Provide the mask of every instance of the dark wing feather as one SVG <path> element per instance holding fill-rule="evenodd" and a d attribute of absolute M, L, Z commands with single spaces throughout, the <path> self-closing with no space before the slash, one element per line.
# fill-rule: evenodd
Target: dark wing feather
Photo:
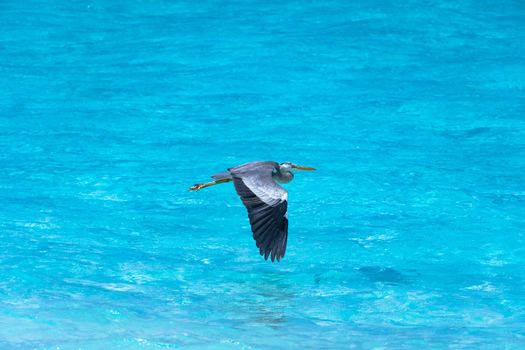
<path fill-rule="evenodd" d="M 252 166 L 248 169 L 244 168 L 243 171 L 236 171 L 234 167 L 230 170 L 236 190 L 247 209 L 253 235 L 261 254 L 267 260 L 269 256 L 273 262 L 276 258 L 278 262 L 285 255 L 288 231 L 287 204 L 287 191 L 283 188 L 275 183 L 272 177 L 272 172 L 277 164 L 272 162 L 258 162 L 258 166 Z"/>

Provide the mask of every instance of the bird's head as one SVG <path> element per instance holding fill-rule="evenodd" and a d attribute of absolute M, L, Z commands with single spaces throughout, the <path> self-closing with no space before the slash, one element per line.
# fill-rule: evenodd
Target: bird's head
<path fill-rule="evenodd" d="M 285 162 L 280 164 L 280 170 L 282 171 L 293 172 L 297 170 L 307 170 L 311 171 L 312 170 L 317 170 L 314 168 L 310 167 L 302 166 L 289 162 Z"/>

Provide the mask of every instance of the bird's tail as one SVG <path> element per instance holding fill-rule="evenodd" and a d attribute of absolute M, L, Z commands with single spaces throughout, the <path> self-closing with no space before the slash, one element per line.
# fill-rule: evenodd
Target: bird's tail
<path fill-rule="evenodd" d="M 231 175 L 229 171 L 225 171 L 227 172 L 222 172 L 211 176 L 212 178 L 216 180 L 227 179 L 231 179 Z"/>

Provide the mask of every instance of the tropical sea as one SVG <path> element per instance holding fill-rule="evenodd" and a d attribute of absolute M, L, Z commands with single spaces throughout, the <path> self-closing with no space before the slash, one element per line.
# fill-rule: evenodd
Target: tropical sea
<path fill-rule="evenodd" d="M 0 7 L 0 349 L 276 349 L 525 349 L 525 4 L 522 0 L 392 1 L 239 1 L 96 0 L 78 1 L 3 0 Z M 286 255 L 278 264 L 262 259 L 253 241 L 246 211 L 230 183 L 190 193 L 186 188 L 226 169 L 252 160 L 288 161 L 317 168 L 315 172 L 298 173 L 288 188 L 289 235 Z"/>

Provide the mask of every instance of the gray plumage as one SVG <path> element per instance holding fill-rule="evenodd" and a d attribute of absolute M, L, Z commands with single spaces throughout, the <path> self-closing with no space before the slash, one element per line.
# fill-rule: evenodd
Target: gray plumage
<path fill-rule="evenodd" d="M 265 260 L 270 256 L 273 262 L 276 258 L 278 262 L 285 255 L 288 231 L 287 202 L 288 192 L 274 181 L 273 176 L 278 177 L 281 175 L 279 169 L 279 164 L 275 162 L 252 162 L 229 169 L 237 193 L 247 209 L 253 236 L 259 249 L 260 254 L 264 256 Z"/>
<path fill-rule="evenodd" d="M 256 161 L 230 168 L 225 172 L 219 173 L 212 176 L 216 181 L 211 183 L 194 185 L 190 190 L 197 190 L 201 188 L 224 182 L 233 181 L 235 189 L 247 209 L 252 232 L 260 253 L 267 260 L 269 256 L 272 262 L 276 259 L 278 262 L 285 255 L 288 235 L 288 215 L 287 211 L 288 201 L 288 192 L 277 183 L 288 183 L 294 178 L 292 170 L 314 170 L 313 168 L 303 167 L 287 162 L 281 164 L 271 161 Z"/>

